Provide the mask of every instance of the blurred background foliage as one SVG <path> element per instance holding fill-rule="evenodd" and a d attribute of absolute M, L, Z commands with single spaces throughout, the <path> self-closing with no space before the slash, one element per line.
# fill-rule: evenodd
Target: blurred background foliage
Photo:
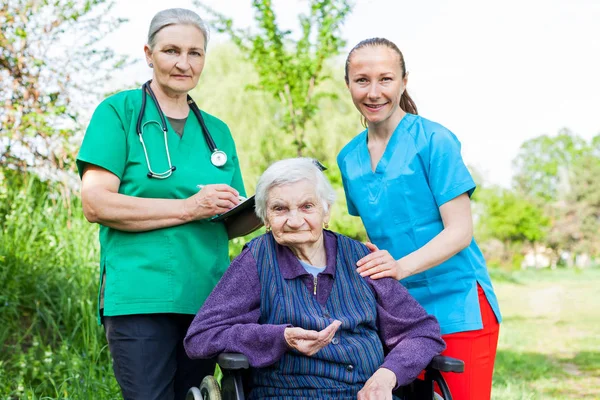
<path fill-rule="evenodd" d="M 126 65 L 127 59 L 97 45 L 99 37 L 125 21 L 106 17 L 113 2 L 100 0 L 54 1 L 15 0 L 0 4 L 0 349 L 0 394 L 7 398 L 33 398 L 111 399 L 119 396 L 102 330 L 95 322 L 98 265 L 97 227 L 84 221 L 79 198 L 79 185 L 73 162 L 87 122 L 74 104 L 92 109 L 104 97 L 98 91 L 103 82 Z M 213 15 L 223 32 L 229 33 L 232 42 L 209 48 L 207 64 L 198 87 L 191 93 L 201 108 L 227 122 L 234 136 L 248 193 L 253 193 L 258 176 L 272 161 L 300 154 L 318 159 L 329 168 L 326 173 L 338 194 L 330 228 L 359 240 L 367 239 L 359 218 L 348 216 L 336 156 L 343 145 L 364 128 L 344 86 L 343 58 L 338 56 L 343 40 L 336 36 L 336 29 L 351 9 L 347 1 L 312 0 L 302 24 L 310 33 L 294 42 L 278 29 L 267 0 L 254 0 L 259 33 L 239 33 L 224 16 Z M 543 135 L 524 142 L 514 162 L 514 183 L 508 188 L 488 185 L 476 170 L 471 170 L 479 186 L 472 198 L 477 240 L 484 251 L 494 279 L 514 285 L 523 268 L 569 271 L 594 270 L 600 251 L 600 134 L 588 142 L 566 128 L 554 135 Z M 258 233 L 231 241 L 230 256 L 238 255 L 243 244 Z M 75 34 L 84 45 L 62 52 L 58 46 L 67 43 Z M 268 46 L 276 46 L 279 58 L 274 59 Z M 599 360 L 596 353 L 584 357 L 592 363 Z M 529 398 L 509 395 L 506 386 L 501 392 L 509 398 Z M 282 77 L 278 70 L 284 64 L 288 74 Z M 598 274 L 585 277 L 598 282 Z M 529 274 L 525 280 L 536 281 Z"/>

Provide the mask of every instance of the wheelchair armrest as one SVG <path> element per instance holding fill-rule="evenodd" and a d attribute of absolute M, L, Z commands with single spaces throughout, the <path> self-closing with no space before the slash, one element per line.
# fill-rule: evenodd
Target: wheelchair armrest
<path fill-rule="evenodd" d="M 439 355 L 434 357 L 426 369 L 430 369 L 437 370 L 443 372 L 455 372 L 459 373 L 464 372 L 464 362 L 461 360 L 449 357 Z"/>
<path fill-rule="evenodd" d="M 249 363 L 248 359 L 244 354 L 238 353 L 222 353 L 218 355 L 217 362 L 221 368 L 228 370 L 247 369 L 249 368 Z"/>

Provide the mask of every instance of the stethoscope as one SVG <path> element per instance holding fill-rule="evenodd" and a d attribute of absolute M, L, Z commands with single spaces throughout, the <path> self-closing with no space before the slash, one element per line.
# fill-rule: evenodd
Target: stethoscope
<path fill-rule="evenodd" d="M 157 99 L 150 86 L 151 79 L 142 85 L 142 100 L 141 109 L 138 118 L 136 128 L 137 133 L 143 148 L 148 169 L 148 178 L 166 179 L 176 170 L 176 166 L 171 165 L 170 153 L 168 147 L 167 131 L 168 130 L 165 118 Z M 143 137 L 143 129 L 147 124 L 154 123 L 158 124 L 158 121 L 148 121 L 142 125 L 142 121 L 146 106 L 146 92 L 149 93 L 159 113 L 161 121 L 160 126 L 164 136 L 164 141 L 169 168 L 166 172 L 157 173 L 152 170 L 149 159 L 147 149 Z M 211 153 L 210 160 L 215 167 L 223 167 L 227 161 L 227 156 L 224 152 L 217 149 L 214 141 L 208 130 L 198 107 L 191 97 L 187 94 L 187 101 L 190 108 L 196 117 L 201 127 L 206 142 Z"/>

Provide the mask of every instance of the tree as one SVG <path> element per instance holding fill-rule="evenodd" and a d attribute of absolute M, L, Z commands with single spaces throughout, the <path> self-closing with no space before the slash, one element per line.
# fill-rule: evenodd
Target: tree
<path fill-rule="evenodd" d="M 600 226 L 600 182 L 597 178 L 600 174 L 600 135 L 595 137 L 588 143 L 567 129 L 562 129 L 556 137 L 541 136 L 524 143 L 519 154 L 514 163 L 518 170 L 514 182 L 518 191 L 532 199 L 543 209 L 550 219 L 551 228 L 548 233 L 545 244 L 552 249 L 557 260 L 565 259 L 569 266 L 573 265 L 578 257 L 591 257 L 600 255 L 600 242 L 597 237 Z"/>
<path fill-rule="evenodd" d="M 565 252 L 569 255 L 567 262 L 569 266 L 573 265 L 579 255 L 588 259 L 588 265 L 590 258 L 600 256 L 600 239 L 598 235 L 600 228 L 600 179 L 600 158 L 590 154 L 576 160 L 573 164 L 571 173 L 569 177 L 569 191 L 566 195 L 564 201 L 557 203 L 552 212 L 554 219 L 552 229 L 548 239 L 550 246 L 557 252 Z"/>
<path fill-rule="evenodd" d="M 537 243 L 545 239 L 550 223 L 549 219 L 540 207 L 512 191 L 499 188 L 489 188 L 480 191 L 478 201 L 482 208 L 477 227 L 479 234 L 484 240 L 493 238 L 502 242 L 504 246 L 503 262 L 514 262 L 514 255 L 509 251 L 517 245 L 529 244 L 535 249 Z"/>
<path fill-rule="evenodd" d="M 513 162 L 513 166 L 516 171 L 513 182 L 516 189 L 520 192 L 542 203 L 558 200 L 560 196 L 560 186 L 567 178 L 573 161 L 589 153 L 590 147 L 584 140 L 567 129 L 562 129 L 557 136 L 552 137 L 547 135 L 543 135 L 527 141 L 522 146 L 517 156 Z"/>
<path fill-rule="evenodd" d="M 124 65 L 125 59 L 114 55 L 112 51 L 98 46 L 98 41 L 125 20 L 111 19 L 106 16 L 114 3 L 104 0 L 12 0 L 2 2 L 0 6 L 0 164 L 23 170 L 28 169 L 63 171 L 72 169 L 76 145 L 72 140 L 74 133 L 81 129 L 78 110 L 74 106 L 75 98 L 79 107 L 85 106 L 85 101 L 97 101 L 100 90 L 110 71 Z"/>
<path fill-rule="evenodd" d="M 594 136 L 591 141 L 592 150 L 592 154 L 597 157 L 600 158 L 600 134 Z"/>
<path fill-rule="evenodd" d="M 281 105 L 275 118 L 280 128 L 290 136 L 297 156 L 301 156 L 307 146 L 305 135 L 307 126 L 314 118 L 317 113 L 319 100 L 324 97 L 331 97 L 332 93 L 317 90 L 320 84 L 329 77 L 324 71 L 325 62 L 330 58 L 339 54 L 346 42 L 340 38 L 341 27 L 350 10 L 350 6 L 347 0 L 310 0 L 308 15 L 300 15 L 301 35 L 298 40 L 292 39 L 290 30 L 283 30 L 278 26 L 271 0 L 251 0 L 259 33 L 254 33 L 234 28 L 232 20 L 199 2 L 195 2 L 215 18 L 214 25 L 218 32 L 226 33 L 254 66 L 258 74 L 258 84 L 249 88 L 266 92 L 279 101 Z"/>

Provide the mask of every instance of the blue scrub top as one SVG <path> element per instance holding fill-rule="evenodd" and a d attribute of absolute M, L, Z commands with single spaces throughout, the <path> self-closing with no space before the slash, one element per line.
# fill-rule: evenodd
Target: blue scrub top
<path fill-rule="evenodd" d="M 371 168 L 371 160 L 367 145 L 367 130 L 363 131 L 342 149 L 337 160 L 341 172 L 349 213 L 361 217 L 370 240 L 380 248 L 388 250 L 396 260 L 422 247 L 443 230 L 443 224 L 439 210 L 440 206 L 464 193 L 472 194 L 476 186 L 461 157 L 460 143 L 453 133 L 441 125 L 416 115 L 407 113 L 394 131 L 374 173 Z M 429 313 L 438 318 L 443 334 L 482 329 L 482 323 L 477 290 L 477 282 L 481 285 L 499 323 L 501 318 L 498 304 L 482 253 L 473 238 L 469 246 L 442 264 L 400 281 Z"/>

